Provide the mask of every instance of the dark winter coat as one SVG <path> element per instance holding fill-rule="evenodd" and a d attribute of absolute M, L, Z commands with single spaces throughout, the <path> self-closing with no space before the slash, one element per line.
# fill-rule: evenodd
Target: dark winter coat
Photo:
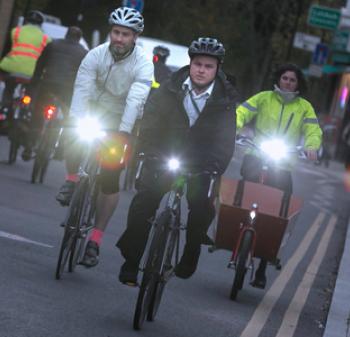
<path fill-rule="evenodd" d="M 80 45 L 79 42 L 72 41 L 68 39 L 56 39 L 46 47 L 38 60 L 34 75 L 33 76 L 32 83 L 35 85 L 42 81 L 42 82 L 56 85 L 63 85 L 69 90 L 73 90 L 74 83 L 77 72 L 81 62 L 88 51 Z"/>
<path fill-rule="evenodd" d="M 170 79 L 161 86 L 149 99 L 145 105 L 144 114 L 141 126 L 139 142 L 141 151 L 159 156 L 180 155 L 185 163 L 199 170 L 216 170 L 220 175 L 226 170 L 234 151 L 236 123 L 235 109 L 236 105 L 236 92 L 232 85 L 227 81 L 225 75 L 220 71 L 217 76 L 212 94 L 208 99 L 204 108 L 195 123 L 190 127 L 189 120 L 183 105 L 185 92 L 182 88 L 182 84 L 189 75 L 189 67 L 187 66 L 172 74 Z"/>

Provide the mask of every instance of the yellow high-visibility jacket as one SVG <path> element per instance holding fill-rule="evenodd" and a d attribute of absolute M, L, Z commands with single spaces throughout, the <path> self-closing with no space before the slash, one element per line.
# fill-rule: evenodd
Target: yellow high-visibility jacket
<path fill-rule="evenodd" d="M 26 77 L 32 77 L 37 61 L 43 50 L 51 40 L 47 35 L 42 32 L 38 26 L 28 24 L 20 27 L 13 28 L 11 32 L 12 46 L 10 52 L 0 61 L 0 69 L 7 72 Z"/>
<path fill-rule="evenodd" d="M 237 107 L 236 111 L 237 125 L 237 131 L 254 118 L 255 118 L 255 139 L 258 143 L 264 139 L 274 137 L 282 137 L 288 146 L 293 146 L 298 145 L 301 137 L 304 137 L 304 148 L 317 150 L 321 146 L 322 138 L 322 132 L 320 127 L 314 110 L 311 104 L 305 99 L 298 97 L 287 103 L 285 103 L 280 95 L 273 91 L 263 91 L 253 96 Z"/>

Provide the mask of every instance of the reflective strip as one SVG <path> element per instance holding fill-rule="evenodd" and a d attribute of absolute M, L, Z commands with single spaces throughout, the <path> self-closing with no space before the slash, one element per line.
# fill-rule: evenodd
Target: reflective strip
<path fill-rule="evenodd" d="M 44 49 L 40 47 L 40 48 L 34 46 L 30 44 L 24 43 L 18 43 L 14 44 L 13 48 L 19 47 L 28 48 L 26 49 L 31 49 L 39 53 L 43 52 L 41 51 Z"/>
<path fill-rule="evenodd" d="M 318 124 L 318 122 L 317 118 L 306 118 L 302 121 L 305 123 L 312 124 Z"/>
<path fill-rule="evenodd" d="M 257 111 L 257 108 L 252 106 L 247 102 L 245 102 L 241 104 L 242 106 L 250 110 L 251 111 Z"/>
<path fill-rule="evenodd" d="M 151 87 L 152 85 L 152 81 L 150 80 L 137 80 L 134 82 L 143 83 L 141 84 L 146 84 L 146 85 Z"/>
<path fill-rule="evenodd" d="M 11 56 L 24 56 L 36 59 L 36 61 L 39 57 L 40 56 L 29 52 L 17 51 L 12 51 L 8 54 Z"/>

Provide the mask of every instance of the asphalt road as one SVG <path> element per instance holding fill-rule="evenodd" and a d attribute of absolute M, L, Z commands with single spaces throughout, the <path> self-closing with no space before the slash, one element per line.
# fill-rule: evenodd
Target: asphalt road
<path fill-rule="evenodd" d="M 157 319 L 152 323 L 146 323 L 140 333 L 132 330 L 132 319 L 138 291 L 120 284 L 117 278 L 122 259 L 114 244 L 125 227 L 127 209 L 133 192 L 122 192 L 120 204 L 106 232 L 101 250 L 101 261 L 97 267 L 89 270 L 79 266 L 73 274 L 65 273 L 60 281 L 53 279 L 58 252 L 63 230 L 59 225 L 64 218 L 66 210 L 57 204 L 54 197 L 64 177 L 63 163 L 52 162 L 44 185 L 31 185 L 29 181 L 32 163 L 20 160 L 12 166 L 6 164 L 8 143 L 5 137 L 0 137 L 0 257 L 0 337 L 113 337 L 146 336 L 189 337 L 193 336 L 210 337 L 284 337 L 299 336 L 318 337 L 322 336 L 337 269 L 342 250 L 346 227 L 349 216 L 349 197 L 344 187 L 342 165 L 332 161 L 330 168 L 317 167 L 309 163 L 300 163 L 294 173 L 294 193 L 304 199 L 304 206 L 296 224 L 292 235 L 282 253 L 282 270 L 277 271 L 271 266 L 268 271 L 268 284 L 266 290 L 258 290 L 246 284 L 235 303 L 228 298 L 233 278 L 233 271 L 226 268 L 230 255 L 226 250 L 209 253 L 204 247 L 196 274 L 189 280 L 172 279 L 167 286 Z M 226 175 L 232 177 L 236 176 L 240 161 L 234 158 Z"/>

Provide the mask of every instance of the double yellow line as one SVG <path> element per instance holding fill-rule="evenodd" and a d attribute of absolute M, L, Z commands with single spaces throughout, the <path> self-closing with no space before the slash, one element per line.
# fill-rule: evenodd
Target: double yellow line
<path fill-rule="evenodd" d="M 303 258 L 321 226 L 325 218 L 325 213 L 321 212 L 318 215 L 300 244 L 291 258 L 290 258 L 280 274 L 274 282 L 256 309 L 252 317 L 239 337 L 257 337 L 262 330 L 275 304 L 291 278 L 300 262 Z M 292 337 L 296 329 L 300 314 L 305 303 L 314 280 L 325 254 L 337 220 L 337 216 L 332 215 L 329 220 L 325 230 L 319 243 L 315 254 L 305 273 L 303 278 L 297 289 L 295 294 L 285 314 L 281 325 L 276 337 Z"/>

